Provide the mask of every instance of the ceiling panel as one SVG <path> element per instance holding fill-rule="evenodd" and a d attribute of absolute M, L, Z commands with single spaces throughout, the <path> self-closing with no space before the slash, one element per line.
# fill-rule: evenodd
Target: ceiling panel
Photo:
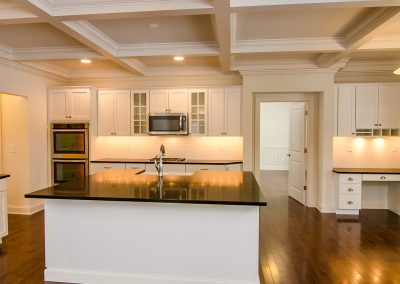
<path fill-rule="evenodd" d="M 120 44 L 160 43 L 179 42 L 194 42 L 215 41 L 212 24 L 211 15 L 196 15 L 194 16 L 160 17 L 150 18 L 113 19 L 105 20 L 93 20 L 89 22 L 113 40 Z M 149 28 L 150 24 L 157 24 L 159 28 Z"/>
<path fill-rule="evenodd" d="M 0 44 L 2 44 L 12 48 L 24 48 L 47 47 L 79 46 L 83 46 L 80 42 L 60 31 L 49 24 L 45 23 L 37 23 L 33 24 L 5 25 L 0 25 Z"/>
<path fill-rule="evenodd" d="M 238 32 L 237 33 L 237 39 L 241 40 L 262 39 L 302 38 L 321 37 L 340 37 L 344 35 L 345 31 L 370 12 L 372 8 L 349 8 L 345 9 L 309 9 L 305 10 L 301 9 L 282 11 L 272 11 L 253 13 L 246 13 L 238 14 L 237 19 Z"/>
<path fill-rule="evenodd" d="M 400 49 L 396 51 L 359 51 L 352 54 L 351 62 L 352 61 L 383 61 L 396 60 L 400 60 Z"/>
<path fill-rule="evenodd" d="M 143 57 L 137 58 L 148 67 L 214 67 L 219 66 L 219 62 L 218 57 L 207 56 L 195 57 L 186 57 L 184 61 L 174 61 L 173 57 L 167 56 L 156 56 L 152 57 Z"/>
<path fill-rule="evenodd" d="M 245 54 L 235 55 L 234 57 L 235 61 L 255 61 L 276 60 L 294 59 L 305 60 L 312 60 L 316 59 L 319 55 L 320 54 L 312 53 L 290 52 L 286 52 L 284 53 L 265 53 L 249 54 Z"/>

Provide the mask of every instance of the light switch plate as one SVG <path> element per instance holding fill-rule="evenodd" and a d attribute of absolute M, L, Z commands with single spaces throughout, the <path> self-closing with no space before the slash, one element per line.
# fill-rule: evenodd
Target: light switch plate
<path fill-rule="evenodd" d="M 392 147 L 392 151 L 394 152 L 398 152 L 399 150 L 399 145 L 397 144 L 393 144 Z"/>
<path fill-rule="evenodd" d="M 353 146 L 352 144 L 347 144 L 347 152 L 352 152 L 353 148 L 352 150 Z"/>

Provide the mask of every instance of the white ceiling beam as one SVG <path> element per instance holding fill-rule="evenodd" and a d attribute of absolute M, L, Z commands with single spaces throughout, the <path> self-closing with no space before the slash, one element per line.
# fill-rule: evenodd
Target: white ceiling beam
<path fill-rule="evenodd" d="M 0 44 L 0 58 L 3 58 L 9 60 L 13 60 L 13 49 L 7 46 Z"/>
<path fill-rule="evenodd" d="M 368 14 L 365 18 L 360 21 L 345 34 L 344 38 L 345 50 L 339 53 L 329 53 L 321 55 L 318 59 L 318 63 L 321 67 L 325 68 L 329 67 L 341 59 L 350 56 L 351 53 L 358 49 L 366 43 L 371 40 L 391 23 L 396 20 L 396 17 L 399 17 L 400 7 L 387 7 L 383 8 L 376 8 L 372 13 Z"/>
<path fill-rule="evenodd" d="M 383 36 L 379 36 L 375 37 L 371 40 L 360 47 L 359 50 L 395 50 L 399 49 L 400 51 L 400 35 L 381 35 Z"/>
<path fill-rule="evenodd" d="M 231 5 L 232 11 L 237 12 L 254 12 L 266 10 L 286 9 L 313 8 L 349 8 L 356 7 L 360 8 L 365 7 L 379 7 L 400 6 L 400 0 L 231 0 Z"/>
<path fill-rule="evenodd" d="M 326 38 L 299 38 L 277 39 L 269 39 L 247 40 L 237 40 L 233 43 L 232 50 L 232 54 L 250 53 L 293 52 L 307 52 L 340 51 L 345 50 L 342 38 L 328 37 Z"/>
<path fill-rule="evenodd" d="M 16 3 L 10 2 L 0 2 L 0 25 L 5 24 L 14 24 L 33 23 L 44 22 L 41 18 L 27 10 L 20 7 L 21 6 Z"/>
<path fill-rule="evenodd" d="M 48 47 L 44 48 L 13 48 L 13 59 L 16 61 L 33 61 L 52 60 L 75 59 L 86 58 L 90 58 L 103 59 L 104 57 L 91 49 L 87 47 Z"/>
<path fill-rule="evenodd" d="M 217 41 L 219 45 L 220 55 L 220 61 L 222 68 L 224 72 L 229 72 L 231 68 L 231 40 L 232 35 L 231 26 L 231 14 L 229 5 L 229 1 L 214 0 L 213 2 L 215 9 L 215 14 L 213 18 L 214 29 Z"/>

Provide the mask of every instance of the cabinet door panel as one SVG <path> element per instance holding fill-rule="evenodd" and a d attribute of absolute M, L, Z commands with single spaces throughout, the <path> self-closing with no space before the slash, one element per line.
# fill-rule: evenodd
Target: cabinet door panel
<path fill-rule="evenodd" d="M 369 128 L 377 128 L 377 107 L 378 93 L 377 86 L 373 85 L 369 85 L 365 86 L 356 86 L 356 129 Z"/>
<path fill-rule="evenodd" d="M 337 101 L 337 136 L 352 136 L 355 131 L 355 86 L 338 86 Z"/>
<path fill-rule="evenodd" d="M 114 111 L 114 131 L 116 135 L 123 136 L 129 136 L 131 128 L 130 123 L 130 91 L 117 91 L 114 96 L 114 102 L 115 106 Z"/>
<path fill-rule="evenodd" d="M 0 194 L 0 238 L 6 236 L 8 233 L 8 218 L 7 199 L 7 192 L 5 191 L 1 191 Z"/>
<path fill-rule="evenodd" d="M 106 136 L 111 135 L 114 131 L 114 95 L 112 91 L 102 91 L 98 93 L 98 136 Z"/>
<path fill-rule="evenodd" d="M 49 92 L 49 120 L 66 120 L 67 118 L 66 110 L 67 90 L 53 90 Z"/>
<path fill-rule="evenodd" d="M 91 108 L 91 97 L 90 90 L 84 89 L 80 89 L 82 90 L 71 90 L 68 97 L 67 102 L 67 114 L 72 117 L 71 118 L 72 120 L 76 120 L 80 121 L 85 120 L 90 120 Z"/>
<path fill-rule="evenodd" d="M 184 113 L 188 112 L 188 93 L 186 89 L 176 89 L 174 90 L 169 90 L 168 109 L 169 109 L 171 113 L 178 113 L 182 112 Z"/>
<path fill-rule="evenodd" d="M 209 135 L 214 136 L 218 136 L 222 135 L 225 131 L 225 96 L 224 89 L 210 89 L 209 92 Z"/>
<path fill-rule="evenodd" d="M 168 100 L 168 90 L 151 90 L 150 93 L 150 104 L 149 108 L 151 113 L 163 113 L 167 112 L 168 106 L 167 102 Z"/>
<path fill-rule="evenodd" d="M 390 85 L 380 85 L 379 88 L 379 94 L 378 123 L 381 124 L 379 128 L 400 128 L 400 117 L 398 109 L 400 105 L 400 86 Z"/>
<path fill-rule="evenodd" d="M 226 135 L 235 136 L 241 136 L 241 94 L 240 89 L 225 89 L 226 99 Z"/>

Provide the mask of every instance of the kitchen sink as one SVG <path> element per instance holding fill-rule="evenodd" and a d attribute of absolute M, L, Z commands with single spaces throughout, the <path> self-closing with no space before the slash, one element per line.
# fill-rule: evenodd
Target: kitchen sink
<path fill-rule="evenodd" d="M 164 172 L 163 176 L 190 176 L 194 174 L 192 173 L 176 172 Z M 156 172 L 145 172 L 140 175 L 157 175 L 158 177 L 158 173 Z"/>

